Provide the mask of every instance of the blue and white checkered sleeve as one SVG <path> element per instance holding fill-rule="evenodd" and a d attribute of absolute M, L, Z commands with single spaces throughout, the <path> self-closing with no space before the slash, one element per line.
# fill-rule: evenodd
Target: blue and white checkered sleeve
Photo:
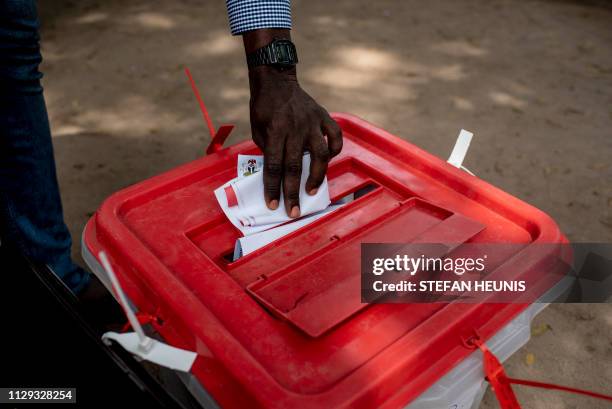
<path fill-rule="evenodd" d="M 284 28 L 291 29 L 292 25 L 290 0 L 226 0 L 230 27 L 232 35 L 238 35 L 247 31 L 264 28 Z"/>

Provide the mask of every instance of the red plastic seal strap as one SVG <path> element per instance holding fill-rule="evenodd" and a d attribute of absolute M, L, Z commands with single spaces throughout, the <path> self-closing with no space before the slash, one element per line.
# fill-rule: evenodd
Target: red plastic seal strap
<path fill-rule="evenodd" d="M 586 390 L 536 381 L 525 380 L 508 377 L 501 363 L 480 339 L 477 335 L 475 339 L 470 339 L 471 344 L 478 347 L 483 353 L 484 357 L 484 369 L 487 381 L 488 379 L 500 404 L 500 409 L 522 409 L 511 386 L 513 384 L 528 386 L 552 390 L 556 390 L 579 394 L 603 400 L 612 401 L 612 396 Z M 464 342 L 465 346 L 469 346 L 467 342 Z"/>
<path fill-rule="evenodd" d="M 484 369 L 487 380 L 489 381 L 500 404 L 501 409 L 522 409 L 512 389 L 508 376 L 507 376 L 501 363 L 497 358 L 487 347 L 487 346 L 478 339 L 477 339 L 472 342 L 483 352 L 484 358 Z"/>
<path fill-rule="evenodd" d="M 207 110 L 203 100 L 193 78 L 189 69 L 185 67 L 185 71 L 195 96 L 197 100 L 205 122 L 208 128 L 211 139 L 211 141 L 206 151 L 207 154 L 215 153 L 223 147 L 223 144 L 233 129 L 234 125 L 221 125 L 217 131 L 215 131 L 214 125 Z"/>
<path fill-rule="evenodd" d="M 141 312 L 137 312 L 135 315 L 141 325 L 151 324 L 155 330 L 159 330 L 159 328 L 162 322 L 161 320 L 157 315 L 149 314 Z M 131 327 L 129 320 L 121 329 L 121 332 L 127 332 Z"/>

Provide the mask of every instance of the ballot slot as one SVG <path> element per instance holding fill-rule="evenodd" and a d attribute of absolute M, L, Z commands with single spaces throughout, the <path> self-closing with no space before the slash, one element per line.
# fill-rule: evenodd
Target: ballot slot
<path fill-rule="evenodd" d="M 234 247 L 237 239 L 241 237 L 240 232 L 235 228 L 231 224 L 223 214 L 219 214 L 218 216 L 194 228 L 188 230 L 184 235 L 213 261 L 224 269 L 229 268 L 251 255 L 245 256 L 234 262 Z M 348 205 L 356 200 L 362 199 L 368 193 L 375 191 L 380 188 L 380 185 L 371 180 L 361 177 L 357 177 L 349 172 L 344 172 L 336 177 L 330 194 L 332 205 L 341 203 Z M 297 234 L 299 235 L 304 228 L 312 228 L 322 220 L 320 219 L 310 224 L 293 232 L 289 236 L 282 237 L 269 244 L 266 248 L 273 246 L 287 237 Z M 336 211 L 332 211 L 321 218 L 325 220 L 335 215 Z"/>
<path fill-rule="evenodd" d="M 380 187 L 378 184 L 371 182 L 367 182 L 347 192 L 343 192 L 341 196 L 332 197 L 332 202 L 329 208 L 334 208 L 329 213 L 325 213 L 322 217 L 318 218 L 312 222 L 276 239 L 261 247 L 260 250 L 265 251 L 266 246 L 273 246 L 277 241 L 294 234 L 298 235 L 304 229 L 315 227 L 314 224 L 320 220 L 324 221 L 327 217 L 332 217 L 334 212 L 340 210 L 344 206 L 364 196 Z M 237 259 L 234 248 L 223 253 L 223 258 L 228 265 L 233 263 L 245 257 L 249 257 L 251 254 L 238 257 Z M 278 226 L 270 230 L 278 229 Z M 293 222 L 289 222 L 284 224 L 287 225 Z M 300 220 L 297 218 L 296 222 Z"/>
<path fill-rule="evenodd" d="M 226 272 L 244 287 L 262 277 L 275 278 L 299 269 L 306 264 L 314 262 L 323 257 L 329 257 L 333 258 L 340 245 L 384 224 L 391 217 L 401 211 L 404 206 L 411 206 L 409 198 L 407 202 L 400 201 L 386 189 L 381 187 L 370 192 L 336 211 L 328 217 L 318 221 L 301 232 L 284 237 L 272 245 L 255 252 L 229 266 Z"/>

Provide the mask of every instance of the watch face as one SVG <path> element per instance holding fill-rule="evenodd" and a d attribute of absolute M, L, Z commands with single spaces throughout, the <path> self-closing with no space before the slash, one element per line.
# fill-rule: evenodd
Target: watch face
<path fill-rule="evenodd" d="M 277 57 L 280 63 L 281 62 L 289 61 L 289 51 L 287 48 L 287 46 L 283 44 L 278 47 L 277 48 Z"/>
<path fill-rule="evenodd" d="M 273 43 L 275 59 L 276 59 L 276 64 L 285 65 L 294 65 L 297 61 L 295 54 L 295 49 L 293 45 L 290 41 L 280 40 Z"/>

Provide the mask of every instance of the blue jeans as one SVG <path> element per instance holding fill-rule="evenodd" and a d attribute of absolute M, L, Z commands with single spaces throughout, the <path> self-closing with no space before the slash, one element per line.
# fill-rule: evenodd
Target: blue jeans
<path fill-rule="evenodd" d="M 39 46 L 39 26 L 35 0 L 0 0 L 0 235 L 2 244 L 15 249 L 34 262 L 46 264 L 76 293 L 83 289 L 89 281 L 89 274 L 73 263 L 70 256 L 71 238 L 64 221 L 56 174 L 49 123 L 40 80 L 42 76 L 38 68 L 42 59 Z"/>

